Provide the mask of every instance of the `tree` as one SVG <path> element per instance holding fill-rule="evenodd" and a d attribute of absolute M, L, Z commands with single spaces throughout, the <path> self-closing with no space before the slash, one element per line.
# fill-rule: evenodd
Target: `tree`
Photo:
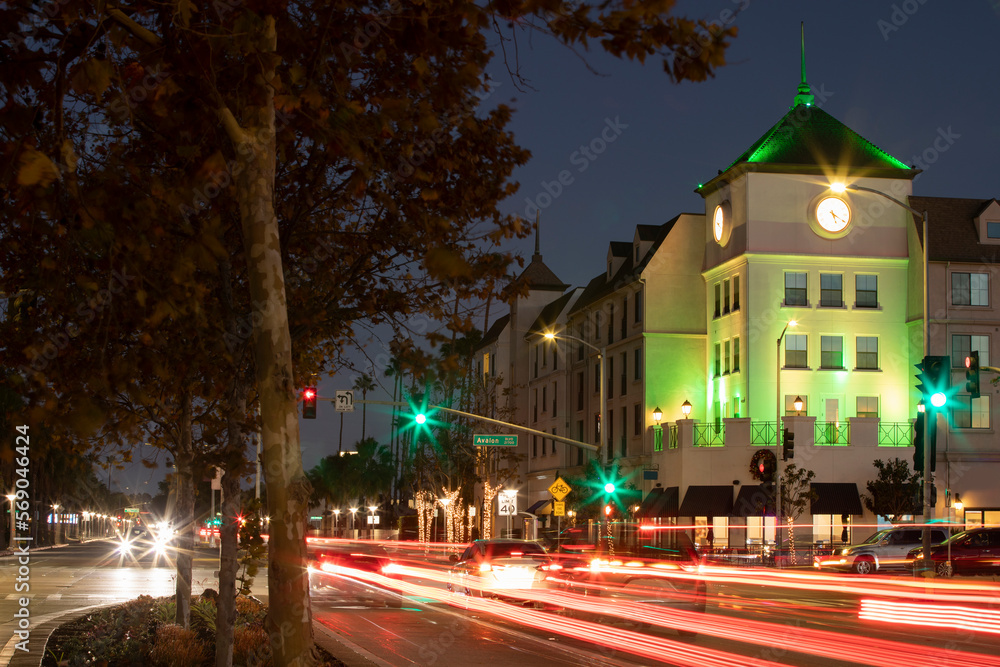
<path fill-rule="evenodd" d="M 365 401 L 368 392 L 376 388 L 373 379 L 366 374 L 361 374 L 355 381 L 352 388 L 356 391 L 362 391 L 362 401 Z M 362 402 L 362 440 L 366 440 L 366 415 L 367 403 Z"/>
<path fill-rule="evenodd" d="M 616 56 L 642 61 L 656 53 L 672 80 L 703 80 L 723 64 L 727 39 L 736 33 L 675 17 L 660 2 L 612 2 L 599 5 L 533 1 L 518 3 L 299 2 L 178 0 L 168 4 L 139 0 L 125 6 L 66 0 L 48 7 L 60 20 L 48 20 L 31 0 L 13 0 L 0 8 L 0 25 L 15 27 L 3 48 L 3 185 L 15 193 L 5 202 L 4 220 L 21 220 L 25 211 L 38 212 L 11 249 L 24 263 L 47 237 L 88 225 L 101 230 L 110 212 L 90 205 L 108 190 L 76 190 L 71 173 L 99 162 L 122 174 L 137 174 L 155 163 L 175 176 L 147 191 L 148 199 L 171 206 L 184 220 L 156 220 L 161 227 L 182 226 L 211 249 L 225 240 L 215 226 L 224 210 L 238 217 L 253 335 L 249 337 L 260 407 L 271 530 L 269 546 L 269 628 L 276 665 L 308 664 L 314 661 L 305 562 L 306 503 L 310 494 L 299 451 L 295 363 L 312 372 L 335 362 L 357 319 L 391 323 L 423 310 L 460 329 L 468 320 L 441 309 L 457 294 L 487 296 L 510 258 L 498 262 L 493 246 L 528 229 L 520 220 L 499 214 L 496 204 L 515 190 L 508 177 L 528 157 L 505 129 L 511 111 L 503 106 L 480 112 L 485 68 L 494 52 L 485 35 L 495 31 L 502 51 L 521 31 L 545 32 L 565 45 L 587 47 L 591 39 Z M 43 260 L 34 281 L 43 283 L 62 268 Z M 328 273 L 315 271 L 317 249 L 336 259 Z M 188 399 L 177 396 L 185 421 L 190 415 Z M 64 124 L 72 111 L 86 124 Z M 520 62 L 505 61 L 518 77 Z"/>
<path fill-rule="evenodd" d="M 797 519 L 811 504 L 818 496 L 811 488 L 811 483 L 815 476 L 815 471 L 799 468 L 793 463 L 789 463 L 782 472 L 780 488 L 781 488 L 781 515 L 785 518 L 788 528 L 788 538 L 792 565 L 796 563 L 794 524 Z"/>
<path fill-rule="evenodd" d="M 868 493 L 862 495 L 862 501 L 866 509 L 875 515 L 885 517 L 893 524 L 899 523 L 903 515 L 919 514 L 922 510 L 919 501 L 921 486 L 921 474 L 911 471 L 906 460 L 898 458 L 884 460 L 878 459 L 872 462 L 878 473 L 876 479 L 868 481 L 866 485 Z"/>

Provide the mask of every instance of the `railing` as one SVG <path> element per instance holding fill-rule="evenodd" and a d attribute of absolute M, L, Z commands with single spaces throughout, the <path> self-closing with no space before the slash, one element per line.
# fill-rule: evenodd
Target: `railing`
<path fill-rule="evenodd" d="M 814 444 L 818 446 L 826 445 L 831 446 L 846 446 L 850 444 L 850 429 L 849 422 L 816 422 L 814 433 Z"/>
<path fill-rule="evenodd" d="M 879 422 L 878 446 L 893 446 L 902 447 L 912 445 L 913 429 L 911 422 Z"/>
<path fill-rule="evenodd" d="M 669 428 L 669 432 L 668 449 L 676 449 L 678 446 L 678 426 L 675 424 L 671 424 Z"/>
<path fill-rule="evenodd" d="M 725 446 L 725 428 L 724 424 L 717 425 L 712 423 L 708 424 L 694 424 L 694 446 Z"/>
<path fill-rule="evenodd" d="M 772 445 L 776 444 L 775 426 L 775 422 L 751 422 L 751 445 Z"/>

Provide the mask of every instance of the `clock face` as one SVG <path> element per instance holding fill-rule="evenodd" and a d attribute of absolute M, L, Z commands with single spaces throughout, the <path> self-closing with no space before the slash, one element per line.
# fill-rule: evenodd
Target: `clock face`
<path fill-rule="evenodd" d="M 718 205 L 715 210 L 713 224 L 713 229 L 714 237 L 717 242 L 721 242 L 723 236 L 725 221 L 725 212 L 722 205 Z"/>
<path fill-rule="evenodd" d="M 850 224 L 851 212 L 849 206 L 844 200 L 836 197 L 828 197 L 821 200 L 816 207 L 816 220 L 821 227 L 829 232 L 835 233 L 843 231 Z"/>

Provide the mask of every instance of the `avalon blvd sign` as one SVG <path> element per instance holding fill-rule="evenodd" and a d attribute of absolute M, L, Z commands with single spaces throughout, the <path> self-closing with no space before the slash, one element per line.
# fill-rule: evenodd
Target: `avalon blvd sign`
<path fill-rule="evenodd" d="M 518 435 L 507 435 L 487 434 L 485 435 L 474 435 L 473 442 L 473 446 L 497 446 L 516 447 Z"/>

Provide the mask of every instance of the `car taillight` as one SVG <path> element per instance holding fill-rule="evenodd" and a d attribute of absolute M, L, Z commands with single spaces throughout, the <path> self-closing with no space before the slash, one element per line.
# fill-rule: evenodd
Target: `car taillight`
<path fill-rule="evenodd" d="M 553 563 L 546 565 L 542 566 L 541 569 L 547 571 L 555 571 L 563 569 L 561 565 L 557 563 Z"/>
<path fill-rule="evenodd" d="M 481 563 L 479 567 L 480 572 L 488 572 L 492 570 L 492 566 L 488 563 Z"/>
<path fill-rule="evenodd" d="M 383 566 L 381 571 L 384 575 L 388 575 L 395 574 L 400 572 L 399 566 L 394 563 L 390 563 L 384 566 Z"/>

